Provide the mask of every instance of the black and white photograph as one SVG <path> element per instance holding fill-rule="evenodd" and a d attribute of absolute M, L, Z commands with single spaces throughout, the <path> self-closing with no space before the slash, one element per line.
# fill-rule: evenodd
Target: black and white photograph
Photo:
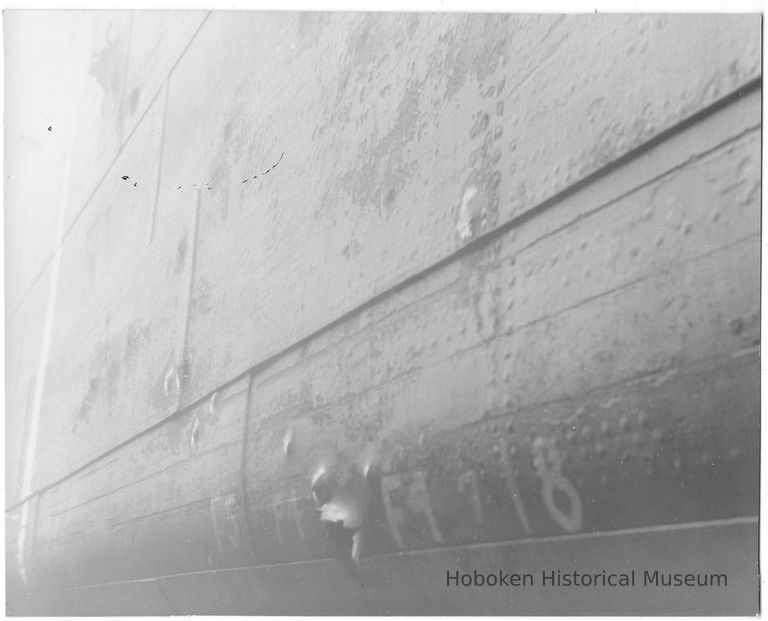
<path fill-rule="evenodd" d="M 759 549 L 761 394 L 762 13 L 756 12 L 523 12 L 512 3 L 505 10 L 301 9 L 6 9 L 3 13 L 4 83 L 5 615 L 19 617 L 226 615 L 261 616 L 545 616 L 757 615 L 760 611 Z"/>

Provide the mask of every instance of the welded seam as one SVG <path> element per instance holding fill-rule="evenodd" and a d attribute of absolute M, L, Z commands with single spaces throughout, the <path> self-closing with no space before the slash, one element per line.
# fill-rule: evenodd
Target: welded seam
<path fill-rule="evenodd" d="M 135 12 L 131 12 L 128 30 L 128 39 L 126 47 L 127 50 L 125 66 L 123 73 L 123 88 L 121 92 L 119 107 L 119 115 L 124 109 L 124 107 L 128 82 L 128 78 L 131 61 L 131 56 L 130 52 L 131 48 L 131 44 L 133 37 L 133 32 L 135 17 Z M 119 118 L 120 137 L 122 138 L 122 119 Z"/>
<path fill-rule="evenodd" d="M 435 437 L 458 433 L 467 429 L 503 419 L 511 414 L 544 409 L 578 399 L 586 400 L 617 387 L 631 389 L 651 380 L 655 380 L 672 369 L 669 367 L 661 366 L 648 370 L 642 370 L 632 375 L 613 382 L 592 386 L 585 391 L 574 394 L 565 394 L 555 398 L 524 405 L 512 411 L 505 411 L 497 414 L 492 413 L 480 420 L 471 421 L 461 424 L 454 428 L 434 431 Z M 723 368 L 733 356 L 720 354 L 698 359 L 687 365 L 676 367 L 685 375 L 701 369 L 708 370 Z"/>
<path fill-rule="evenodd" d="M 724 148 L 734 144 L 761 128 L 760 123 L 745 128 L 744 130 L 701 152 L 644 181 L 638 185 L 618 195 L 590 210 L 582 212 L 566 223 L 544 233 L 529 243 L 519 248 L 518 253 L 522 252 L 557 234 L 593 217 L 607 208 L 613 206 L 636 193 L 646 189 L 663 180 L 668 176 L 672 176 L 694 164 L 701 162 Z"/>
<path fill-rule="evenodd" d="M 206 451 L 202 451 L 186 457 L 179 461 L 173 462 L 138 479 L 133 480 L 86 499 L 75 505 L 70 506 L 51 514 L 51 517 L 59 516 L 86 505 L 119 492 L 123 490 L 140 484 L 146 481 L 162 475 L 176 468 L 180 468 L 186 466 L 191 459 L 212 455 L 236 444 L 240 444 L 240 439 L 220 444 L 213 448 Z"/>
<path fill-rule="evenodd" d="M 613 530 L 609 531 L 600 531 L 566 534 L 538 538 L 534 537 L 498 542 L 484 542 L 475 544 L 450 546 L 439 548 L 431 548 L 426 551 L 445 552 L 449 553 L 464 550 L 479 550 L 501 546 L 514 546 L 520 544 L 545 544 L 575 541 L 594 540 L 627 536 L 661 533 L 742 525 L 757 525 L 759 521 L 758 516 L 740 516 L 740 517 L 716 519 L 714 520 L 656 525 Z M 388 557 L 401 557 L 414 555 L 425 550 L 409 550 L 388 553 L 373 556 L 370 558 L 382 559 Z"/>
<path fill-rule="evenodd" d="M 167 114 L 168 108 L 170 77 L 169 75 L 164 82 L 164 102 L 162 119 L 161 124 L 160 145 L 158 159 L 155 194 L 153 207 L 150 226 L 149 245 L 154 240 L 157 212 L 159 199 L 162 175 L 162 165 L 165 149 L 165 134 L 168 116 Z"/>
<path fill-rule="evenodd" d="M 189 372 L 188 367 L 188 340 L 190 324 L 191 324 L 195 275 L 197 264 L 197 257 L 199 241 L 199 226 L 202 198 L 202 193 L 198 192 L 196 200 L 191 243 L 190 262 L 183 333 L 181 343 L 181 354 L 179 362 L 183 362 L 187 373 Z M 182 411 L 188 408 L 182 408 L 183 398 L 183 394 L 189 383 L 185 381 L 181 383 L 175 408 L 176 411 Z"/>
<path fill-rule="evenodd" d="M 545 53 L 544 57 L 540 59 L 537 65 L 532 69 L 515 84 L 510 88 L 510 93 L 503 99 L 507 101 L 513 96 L 518 94 L 519 89 L 543 68 L 548 62 L 552 58 L 559 52 L 563 44 L 569 37 L 569 33 L 565 32 L 561 37 L 554 45 L 552 49 Z M 539 44 L 541 45 L 549 36 L 561 20 L 557 20 L 550 28 L 548 32 Z"/>

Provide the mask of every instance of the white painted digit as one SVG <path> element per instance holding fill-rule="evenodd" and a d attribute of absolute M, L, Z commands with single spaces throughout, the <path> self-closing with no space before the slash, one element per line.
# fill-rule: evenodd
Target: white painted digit
<path fill-rule="evenodd" d="M 542 497 L 553 519 L 567 532 L 576 532 L 580 530 L 582 525 L 582 502 L 576 489 L 564 476 L 562 472 L 562 462 L 560 454 L 554 441 L 548 438 L 537 437 L 533 444 L 534 466 L 542 483 Z M 556 504 L 554 496 L 555 489 L 559 490 L 568 496 L 570 503 L 567 513 Z"/>
<path fill-rule="evenodd" d="M 387 475 L 382 477 L 382 495 L 388 524 L 392 535 L 395 542 L 398 547 L 403 547 L 403 539 L 398 526 L 404 521 L 404 515 L 402 510 L 392 505 L 390 496 L 390 492 L 402 488 L 402 483 L 401 476 L 397 474 L 392 475 Z"/>
<path fill-rule="evenodd" d="M 526 535 L 532 535 L 532 530 L 528 518 L 517 487 L 516 479 L 509 460 L 509 450 L 505 440 L 502 438 L 500 441 L 501 460 L 504 467 L 508 488 L 511 494 L 512 500 L 516 513 Z"/>
<path fill-rule="evenodd" d="M 275 498 L 272 505 L 277 530 L 278 542 L 284 544 L 284 539 L 280 524 L 286 513 L 289 513 L 288 517 L 293 520 L 298 531 L 299 538 L 302 540 L 306 539 L 301 520 L 301 515 L 297 507 L 297 503 L 307 497 L 298 497 L 294 496 L 285 498 L 279 493 Z"/>
<path fill-rule="evenodd" d="M 438 543 L 442 543 L 442 535 L 434 515 L 426 486 L 426 480 L 423 472 L 417 471 L 412 476 L 406 501 L 409 508 L 416 513 L 424 515 L 429 526 L 432 537 Z M 403 510 L 392 505 L 391 498 L 391 491 L 403 488 L 403 475 L 394 474 L 382 477 L 382 493 L 386 516 L 393 537 L 398 547 L 404 547 L 403 538 L 399 527 L 405 520 L 405 515 Z"/>
<path fill-rule="evenodd" d="M 434 515 L 426 485 L 426 479 L 423 472 L 419 471 L 414 473 L 408 498 L 408 503 L 410 507 L 414 512 L 421 513 L 426 517 L 433 539 L 438 543 L 442 543 L 442 538 L 441 533 Z"/>
<path fill-rule="evenodd" d="M 477 525 L 483 524 L 483 514 L 479 494 L 479 488 L 477 474 L 471 470 L 461 474 L 458 479 L 458 486 L 460 493 L 464 494 L 468 489 L 469 491 L 474 512 L 475 520 Z"/>

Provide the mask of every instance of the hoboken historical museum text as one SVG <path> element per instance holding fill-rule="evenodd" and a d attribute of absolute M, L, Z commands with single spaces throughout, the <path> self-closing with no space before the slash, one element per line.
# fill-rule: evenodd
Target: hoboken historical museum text
<path fill-rule="evenodd" d="M 615 573 L 604 570 L 589 572 L 558 570 L 544 570 L 538 573 L 515 573 L 498 570 L 490 572 L 449 570 L 446 573 L 446 586 L 451 587 L 582 587 L 593 588 L 630 587 L 728 587 L 728 576 L 723 573 L 671 573 L 659 570 L 631 570 L 621 573 Z"/>

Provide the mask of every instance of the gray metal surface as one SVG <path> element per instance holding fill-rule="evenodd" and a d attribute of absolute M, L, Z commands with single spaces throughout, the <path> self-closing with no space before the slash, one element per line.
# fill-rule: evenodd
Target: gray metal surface
<path fill-rule="evenodd" d="M 12 614 L 272 613 L 279 614 L 750 613 L 755 611 L 759 409 L 760 21 L 754 16 L 577 16 L 234 13 L 110 13 L 83 19 L 61 65 L 82 86 L 79 118 L 47 152 L 41 137 L 12 144 L 20 168 L 37 151 L 69 161 L 61 180 L 42 190 L 24 173 L 10 185 L 9 236 L 30 235 L 30 245 L 11 243 L 7 297 L 6 540 L 8 611 Z M 507 594 L 448 589 L 441 582 L 448 569 L 617 568 L 629 564 L 662 570 L 727 572 L 727 590 L 598 592 L 534 589 Z M 46 223 L 35 229 L 17 206 L 36 197 L 49 208 Z M 13 113 L 21 133 L 28 132 L 32 109 Z M 96 120 L 82 142 L 76 137 L 89 115 Z"/>

